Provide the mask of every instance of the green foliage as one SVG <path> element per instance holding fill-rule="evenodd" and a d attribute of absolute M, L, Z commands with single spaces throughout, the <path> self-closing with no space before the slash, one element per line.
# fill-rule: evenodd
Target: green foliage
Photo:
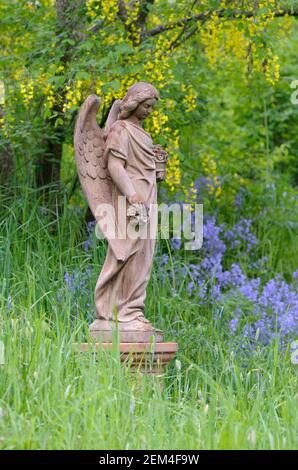
<path fill-rule="evenodd" d="M 87 325 L 93 315 L 93 304 L 87 306 L 97 276 L 104 259 L 105 249 L 102 244 L 95 243 L 89 254 L 84 253 L 83 245 L 86 235 L 81 223 L 81 212 L 65 209 L 61 215 L 53 214 L 40 205 L 40 193 L 23 187 L 21 197 L 15 197 L 13 205 L 10 198 L 0 200 L 5 211 L 1 217 L 1 279 L 0 306 L 1 310 L 0 339 L 5 345 L 5 361 L 0 370 L 0 448 L 5 449 L 270 449 L 292 449 L 296 447 L 297 372 L 291 363 L 289 351 L 284 354 L 278 351 L 277 343 L 249 354 L 241 350 L 226 328 L 225 318 L 230 306 L 225 305 L 223 315 L 219 316 L 212 310 L 198 310 L 198 305 L 187 297 L 183 278 L 177 277 L 176 283 L 179 294 L 174 297 L 172 281 L 168 278 L 162 284 L 156 276 L 157 266 L 153 270 L 146 305 L 146 316 L 166 332 L 166 340 L 177 339 L 180 351 L 166 373 L 163 391 L 158 378 L 140 377 L 121 367 L 116 345 L 110 353 L 78 354 L 73 351 L 72 342 L 85 341 L 88 336 Z M 79 295 L 68 289 L 63 273 L 77 270 L 82 280 L 88 267 L 93 271 L 87 284 L 79 287 Z"/>
<path fill-rule="evenodd" d="M 166 146 L 170 156 L 167 183 L 167 198 L 180 198 L 187 202 L 204 202 L 204 212 L 217 216 L 218 222 L 233 224 L 242 217 L 250 218 L 259 241 L 257 256 L 269 258 L 266 266 L 254 273 L 264 281 L 278 273 L 289 281 L 297 266 L 297 188 L 298 174 L 297 121 L 298 105 L 291 102 L 291 82 L 298 80 L 297 57 L 297 19 L 283 14 L 281 9 L 297 11 L 297 1 L 168 1 L 142 2 L 148 9 L 145 23 L 140 22 L 139 2 L 126 2 L 126 17 L 120 15 L 116 1 L 82 0 L 63 2 L 50 0 L 28 1 L 2 0 L 0 7 L 1 46 L 0 78 L 5 88 L 5 101 L 0 90 L 0 153 L 9 146 L 16 163 L 15 180 L 8 189 L 1 188 L 0 255 L 1 260 L 0 323 L 0 340 L 4 342 L 6 363 L 0 369 L 0 447 L 29 449 L 144 448 L 288 449 L 296 447 L 295 427 L 297 418 L 297 372 L 290 362 L 289 351 L 280 354 L 276 342 L 247 356 L 227 329 L 227 321 L 239 298 L 226 298 L 222 305 L 204 309 L 188 297 L 185 277 L 178 275 L 160 282 L 155 264 L 148 291 L 145 315 L 168 334 L 166 339 L 179 341 L 178 362 L 172 364 L 167 373 L 163 391 L 153 379 L 132 377 L 120 365 L 117 352 L 80 355 L 72 353 L 72 342 L 87 339 L 87 323 L 94 317 L 92 293 L 105 253 L 105 243 L 94 243 L 90 252 L 84 252 L 86 204 L 78 185 L 75 190 L 76 170 L 73 159 L 73 127 L 79 107 L 90 93 L 97 93 L 103 100 L 98 119 L 103 117 L 114 99 L 121 98 L 132 83 L 141 80 L 152 82 L 160 90 L 161 101 L 146 125 L 155 142 Z M 33 180 L 36 168 L 44 159 L 59 164 L 61 183 L 60 190 L 49 185 L 51 204 L 45 201 Z M 246 273 L 251 260 L 240 249 L 226 254 L 229 262 L 239 262 Z M 83 283 L 76 295 L 67 288 L 65 273 L 77 273 L 76 282 Z M 246 309 L 249 319 L 255 314 L 248 304 Z M 178 263 L 184 265 L 189 259 L 181 257 Z M 59 7 L 62 3 L 70 5 L 67 11 Z M 205 183 L 195 189 L 203 178 Z"/>
<path fill-rule="evenodd" d="M 115 98 L 121 98 L 132 83 L 139 80 L 151 81 L 161 92 L 161 103 L 147 126 L 154 139 L 167 147 L 170 155 L 167 183 L 170 190 L 176 191 L 182 183 L 185 187 L 202 173 L 202 155 L 205 160 L 206 172 L 211 171 L 208 161 L 215 162 L 218 176 L 225 180 L 224 192 L 230 202 L 241 185 L 253 186 L 256 178 L 267 176 L 278 161 L 286 172 L 292 166 L 297 153 L 293 140 L 296 130 L 292 123 L 298 110 L 288 100 L 291 75 L 295 79 L 296 21 L 286 16 L 275 18 L 283 10 L 295 12 L 295 2 L 257 2 L 248 0 L 242 3 L 239 11 L 239 2 L 222 2 L 214 1 L 192 2 L 184 1 L 135 2 L 120 12 L 117 1 L 78 0 L 71 2 L 49 1 L 31 2 L 23 0 L 18 2 L 3 1 L 1 5 L 1 36 L 4 47 L 0 65 L 0 77 L 4 81 L 6 93 L 3 136 L 12 143 L 19 166 L 18 174 L 22 180 L 24 166 L 31 171 L 56 143 L 72 144 L 74 119 L 81 104 L 90 93 L 96 93 L 104 99 L 101 111 L 105 112 Z M 187 20 L 182 25 L 176 24 L 179 17 Z M 140 14 L 145 12 L 145 22 L 141 23 Z M 162 28 L 158 35 L 153 33 L 157 27 Z M 62 157 L 53 154 L 52 160 Z M 295 178 L 297 170 L 292 171 Z"/>

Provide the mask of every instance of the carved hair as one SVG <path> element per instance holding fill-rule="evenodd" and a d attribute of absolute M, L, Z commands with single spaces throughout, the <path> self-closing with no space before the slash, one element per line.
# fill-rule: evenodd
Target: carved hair
<path fill-rule="evenodd" d="M 152 98 L 159 99 L 158 93 L 154 86 L 148 83 L 144 82 L 140 82 L 135 84 L 130 87 L 120 105 L 120 111 L 117 119 L 124 119 L 128 118 L 131 114 L 138 106 L 141 103 L 148 99 Z"/>

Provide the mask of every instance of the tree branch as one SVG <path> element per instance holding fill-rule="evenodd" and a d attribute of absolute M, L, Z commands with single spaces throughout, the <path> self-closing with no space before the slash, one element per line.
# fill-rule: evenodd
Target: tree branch
<path fill-rule="evenodd" d="M 141 29 L 141 41 L 143 38 L 146 34 L 146 22 L 150 9 L 149 5 L 153 5 L 155 0 L 141 0 L 140 3 L 139 8 L 139 12 L 137 22 L 138 25 Z"/>
<path fill-rule="evenodd" d="M 196 24 L 195 27 L 192 29 L 186 34 L 178 41 L 178 39 L 176 42 L 176 40 L 170 45 L 169 50 L 172 50 L 178 47 L 182 44 L 184 43 L 198 31 L 198 27 Z"/>
<path fill-rule="evenodd" d="M 135 45 L 141 41 L 142 41 L 146 34 L 146 22 L 150 9 L 150 5 L 154 5 L 153 4 L 155 0 L 131 0 L 127 6 L 123 0 L 118 0 L 118 15 L 127 31 L 132 37 L 133 42 Z M 137 16 L 133 21 L 129 22 L 129 14 L 135 10 L 133 9 L 138 9 Z M 136 42 L 136 38 L 134 35 L 134 30 L 139 30 L 140 39 Z"/>
<path fill-rule="evenodd" d="M 127 19 L 127 13 L 126 6 L 124 0 L 118 0 L 118 14 L 120 18 L 123 23 L 124 25 Z"/>
<path fill-rule="evenodd" d="M 143 39 L 149 38 L 161 33 L 171 30 L 177 27 L 182 27 L 189 23 L 194 21 L 199 22 L 203 22 L 206 20 L 206 16 L 213 14 L 220 18 L 233 19 L 250 18 L 256 16 L 254 12 L 245 11 L 241 10 L 236 10 L 228 15 L 225 10 L 216 10 L 214 11 L 208 11 L 180 19 L 177 21 L 163 25 L 162 24 L 146 32 Z M 298 16 L 298 10 L 292 9 L 294 10 L 283 10 L 274 12 L 274 17 L 282 17 L 287 15 L 292 16 Z"/>
<path fill-rule="evenodd" d="M 171 50 L 177 47 L 178 47 L 181 42 L 184 42 L 184 39 L 189 37 L 190 37 L 190 33 L 184 34 L 191 29 L 191 23 L 185 23 L 183 27 L 180 31 L 176 37 L 171 43 L 169 47 L 169 50 Z M 194 0 L 194 1 L 190 9 L 191 10 L 194 8 L 198 0 Z M 195 31 L 198 29 L 196 25 L 195 27 Z M 191 35 L 195 34 L 192 31 Z"/>

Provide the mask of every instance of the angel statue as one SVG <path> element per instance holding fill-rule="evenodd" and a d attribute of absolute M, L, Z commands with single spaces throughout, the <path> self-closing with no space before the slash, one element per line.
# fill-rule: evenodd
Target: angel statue
<path fill-rule="evenodd" d="M 149 83 L 139 82 L 130 87 L 122 100 L 116 100 L 111 109 L 104 129 L 100 129 L 96 121 L 96 114 L 101 103 L 96 95 L 90 95 L 83 104 L 76 123 L 74 139 L 76 163 L 82 188 L 92 212 L 101 230 L 108 242 L 107 255 L 95 288 L 96 319 L 90 326 L 90 335 L 97 340 L 100 336 L 104 342 L 111 342 L 114 327 L 118 330 L 121 342 L 147 342 L 153 335 L 156 341 L 162 341 L 163 337 L 162 331 L 155 328 L 144 315 L 144 303 L 154 255 L 157 221 L 157 182 L 165 179 L 167 155 L 160 145 L 154 145 L 150 136 L 142 127 L 143 121 L 151 112 L 159 97 L 156 88 Z M 115 233 L 111 229 L 112 225 L 116 228 Z"/>

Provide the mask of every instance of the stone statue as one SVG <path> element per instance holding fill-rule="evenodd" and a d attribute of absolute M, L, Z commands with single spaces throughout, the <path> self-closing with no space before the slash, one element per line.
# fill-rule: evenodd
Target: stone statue
<path fill-rule="evenodd" d="M 139 82 L 130 87 L 123 100 L 116 100 L 111 109 L 104 130 L 100 129 L 96 121 L 96 115 L 100 102 L 96 95 L 90 95 L 82 106 L 76 124 L 74 141 L 76 162 L 81 185 L 93 214 L 108 243 L 107 255 L 95 288 L 96 319 L 90 326 L 90 335 L 96 339 L 100 338 L 106 342 L 111 341 L 113 329 L 117 326 L 121 342 L 147 342 L 153 335 L 158 343 L 163 339 L 162 331 L 155 328 L 144 315 L 144 303 L 153 260 L 157 223 L 157 182 L 165 179 L 167 155 L 160 145 L 154 145 L 149 134 L 142 127 L 143 120 L 150 114 L 159 97 L 156 88 L 149 83 Z M 115 229 L 115 237 L 113 234 L 112 225 Z"/>

